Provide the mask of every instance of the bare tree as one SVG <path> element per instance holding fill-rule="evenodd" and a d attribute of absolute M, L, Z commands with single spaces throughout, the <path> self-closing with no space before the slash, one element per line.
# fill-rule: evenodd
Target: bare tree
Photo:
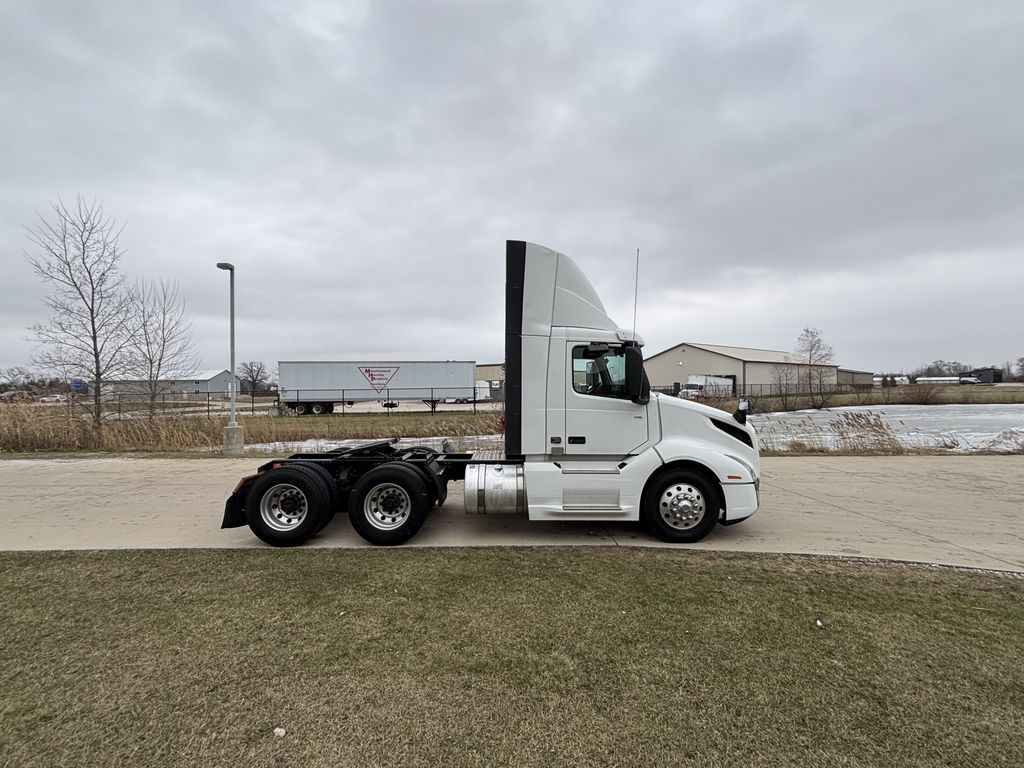
<path fill-rule="evenodd" d="M 247 390 L 251 398 L 251 413 L 255 412 L 254 404 L 257 391 L 266 383 L 268 374 L 266 365 L 262 362 L 258 361 L 243 361 L 237 368 L 236 372 L 242 386 L 243 392 Z"/>
<path fill-rule="evenodd" d="M 914 372 L 915 376 L 929 377 L 946 376 L 954 376 L 961 375 L 968 372 L 972 369 L 971 365 L 956 361 L 936 360 L 928 364 L 920 367 Z"/>
<path fill-rule="evenodd" d="M 825 408 L 833 395 L 836 382 L 834 378 L 833 348 L 825 342 L 818 328 L 805 327 L 798 338 L 796 352 L 801 365 L 806 365 L 807 386 L 813 408 Z"/>
<path fill-rule="evenodd" d="M 198 359 L 194 344 L 191 318 L 179 293 L 177 284 L 161 279 L 156 282 L 137 282 L 131 293 L 133 333 L 129 347 L 131 355 L 129 366 L 132 376 L 141 382 L 147 399 L 150 419 L 154 417 L 158 398 L 170 390 L 173 380 L 186 378 L 196 371 Z"/>
<path fill-rule="evenodd" d="M 33 378 L 32 374 L 26 369 L 22 367 L 17 366 L 0 369 L 0 387 L 8 389 L 18 389 L 28 384 Z"/>
<path fill-rule="evenodd" d="M 43 301 L 50 312 L 49 322 L 31 328 L 39 344 L 35 359 L 39 365 L 66 378 L 75 377 L 90 378 L 92 383 L 92 403 L 86 406 L 97 429 L 102 425 L 103 383 L 110 377 L 124 372 L 127 348 L 131 337 L 131 300 L 124 288 L 124 278 L 118 269 L 122 253 L 117 240 L 124 229 L 104 214 L 102 202 L 88 203 L 80 195 L 70 210 L 60 199 L 51 204 L 52 217 L 49 221 L 39 214 L 37 226 L 28 230 L 36 253 L 24 253 L 35 272 L 54 291 Z"/>
<path fill-rule="evenodd" d="M 774 365 L 772 371 L 772 391 L 780 398 L 782 410 L 789 410 L 791 397 L 799 392 L 799 369 L 795 361 L 787 355 L 786 361 Z"/>

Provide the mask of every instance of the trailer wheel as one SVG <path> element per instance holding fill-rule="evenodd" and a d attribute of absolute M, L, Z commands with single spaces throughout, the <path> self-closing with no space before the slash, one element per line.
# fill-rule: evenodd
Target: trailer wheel
<path fill-rule="evenodd" d="M 318 472 L 308 467 L 295 465 L 286 465 L 259 475 L 252 483 L 246 498 L 245 511 L 248 524 L 255 535 L 265 542 L 274 546 L 295 546 L 303 543 L 317 532 L 330 504 L 330 490 Z"/>
<path fill-rule="evenodd" d="M 306 415 L 307 411 L 307 405 L 304 403 L 296 403 L 293 407 L 296 416 Z"/>
<path fill-rule="evenodd" d="M 314 403 L 311 407 L 311 411 L 313 415 L 323 415 L 327 413 L 327 407 L 322 403 Z"/>
<path fill-rule="evenodd" d="M 655 479 L 646 491 L 643 511 L 645 524 L 652 534 L 664 541 L 682 543 L 696 542 L 704 538 L 718 522 L 721 505 L 720 493 L 717 487 L 699 474 L 684 470 L 673 470 Z"/>
<path fill-rule="evenodd" d="M 388 462 L 369 471 L 358 480 L 353 487 L 349 499 L 349 518 L 357 533 L 369 542 L 379 545 L 394 545 L 404 543 L 419 530 L 425 520 L 432 502 L 426 483 L 420 473 L 415 469 L 397 462 Z"/>

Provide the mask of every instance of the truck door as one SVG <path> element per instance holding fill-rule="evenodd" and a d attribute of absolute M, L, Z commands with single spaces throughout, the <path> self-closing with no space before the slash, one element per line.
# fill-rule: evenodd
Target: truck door
<path fill-rule="evenodd" d="M 616 344 L 569 342 L 566 349 L 565 455 L 597 455 L 619 457 L 629 454 L 648 440 L 648 421 L 647 406 L 633 403 L 627 393 L 624 347 Z"/>

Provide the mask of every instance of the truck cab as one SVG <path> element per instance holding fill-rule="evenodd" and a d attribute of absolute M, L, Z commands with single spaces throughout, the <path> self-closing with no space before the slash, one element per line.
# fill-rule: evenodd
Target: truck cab
<path fill-rule="evenodd" d="M 684 542 L 704 537 L 717 522 L 736 523 L 757 511 L 760 469 L 756 435 L 742 410 L 734 414 L 650 391 L 642 360 L 642 339 L 632 331 L 621 329 L 609 316 L 588 278 L 568 256 L 521 240 L 506 244 L 506 460 L 522 461 L 526 511 L 531 520 L 644 520 L 657 536 Z M 467 497 L 482 490 L 467 483 Z"/>

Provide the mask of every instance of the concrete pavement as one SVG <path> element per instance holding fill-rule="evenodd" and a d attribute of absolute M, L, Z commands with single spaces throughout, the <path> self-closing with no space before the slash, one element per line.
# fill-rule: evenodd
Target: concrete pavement
<path fill-rule="evenodd" d="M 1024 572 L 1024 456 L 919 456 L 915 457 L 792 457 L 763 459 L 762 508 L 751 519 L 730 528 L 719 527 L 704 541 L 688 547 L 709 550 L 822 554 L 904 560 Z M 250 473 L 267 458 L 236 459 L 147 459 L 121 458 L 0 461 L 0 483 L 4 500 L 0 508 L 0 550 L 147 548 L 236 548 L 265 546 L 245 528 L 219 529 L 224 501 L 239 478 Z M 637 524 L 541 523 L 514 516 L 468 516 L 462 512 L 462 483 L 452 485 L 444 509 L 432 512 L 423 529 L 405 546 L 627 545 L 632 546 L 670 546 L 652 538 Z M 306 546 L 357 547 L 368 546 L 353 532 L 344 515 Z"/>

